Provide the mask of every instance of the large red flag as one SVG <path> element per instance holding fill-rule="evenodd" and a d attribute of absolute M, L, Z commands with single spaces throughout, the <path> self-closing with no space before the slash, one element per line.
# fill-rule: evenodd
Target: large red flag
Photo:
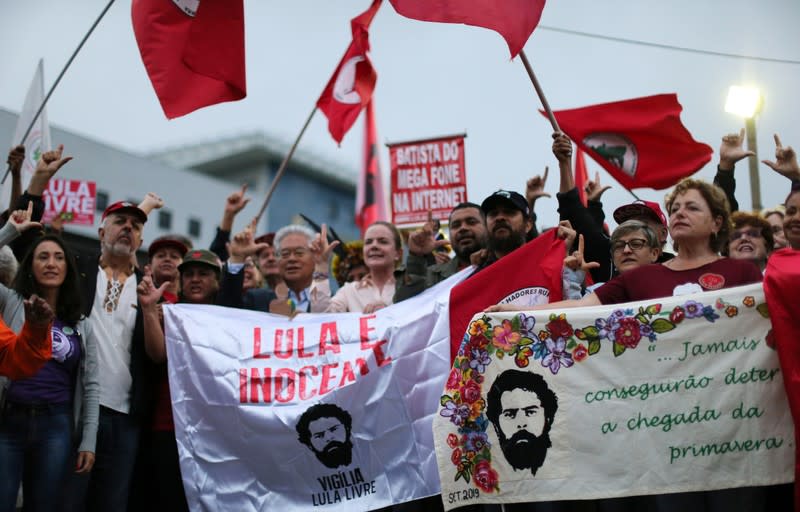
<path fill-rule="evenodd" d="M 574 175 L 575 173 L 574 181 L 581 201 L 584 206 L 587 206 L 586 185 L 588 181 L 588 175 L 586 165 L 585 154 L 578 145 L 575 152 L 575 164 Z"/>
<path fill-rule="evenodd" d="M 376 221 L 387 221 L 387 215 L 386 204 L 379 163 L 377 144 L 377 133 L 374 115 L 374 99 L 367 104 L 365 111 L 365 128 L 364 165 L 360 175 L 356 194 L 355 215 L 355 221 L 361 232 L 362 239 L 367 228 Z"/>
<path fill-rule="evenodd" d="M 457 23 L 486 28 L 497 32 L 507 41 L 512 59 L 521 51 L 531 34 L 538 24 L 545 4 L 545 0 L 389 0 L 398 13 L 409 18 L 425 21 L 451 23 Z"/>
<path fill-rule="evenodd" d="M 464 339 L 467 328 L 472 317 L 489 306 L 500 303 L 511 303 L 530 306 L 558 301 L 562 299 L 562 270 L 565 253 L 564 242 L 556 237 L 556 230 L 552 229 L 497 261 L 453 288 L 450 295 L 451 364 L 454 359 Z"/>
<path fill-rule="evenodd" d="M 329 132 L 337 143 L 341 143 L 344 136 L 355 122 L 360 112 L 370 101 L 377 77 L 367 53 L 369 49 L 368 30 L 373 18 L 381 4 L 381 0 L 374 0 L 368 10 L 351 20 L 352 41 L 317 102 L 317 106 L 327 116 Z"/>
<path fill-rule="evenodd" d="M 795 427 L 795 450 L 796 454 L 795 471 L 795 482 L 800 478 L 800 344 L 797 333 L 796 323 L 800 315 L 800 304 L 797 300 L 797 289 L 800 282 L 800 251 L 786 248 L 775 252 L 768 258 L 764 281 L 764 291 L 768 306 L 774 342 L 778 352 L 784 384 Z M 800 485 L 795 484 L 795 509 L 800 511 Z"/>
<path fill-rule="evenodd" d="M 203 107 L 223 102 L 239 100 L 246 96 L 243 0 L 202 0 L 199 5 L 188 0 L 132 0 L 132 19 L 134 32 L 146 70 L 167 118 L 179 117 Z"/>
<path fill-rule="evenodd" d="M 561 129 L 584 151 L 606 170 L 626 189 L 642 188 L 665 189 L 702 168 L 711 159 L 712 147 L 696 141 L 680 121 L 681 106 L 675 93 L 658 95 L 554 112 Z"/>

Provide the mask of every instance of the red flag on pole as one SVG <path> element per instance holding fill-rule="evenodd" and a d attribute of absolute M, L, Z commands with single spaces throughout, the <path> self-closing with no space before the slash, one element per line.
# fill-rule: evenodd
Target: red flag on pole
<path fill-rule="evenodd" d="M 561 129 L 585 152 L 612 175 L 625 189 L 644 188 L 665 189 L 702 168 L 711 159 L 712 147 L 696 141 L 680 121 L 681 106 L 675 93 L 658 95 L 553 112 Z"/>
<path fill-rule="evenodd" d="M 464 339 L 467 328 L 472 317 L 489 306 L 499 303 L 511 303 L 529 306 L 559 301 L 562 297 L 562 270 L 565 251 L 564 242 L 556 237 L 556 230 L 550 230 L 509 254 L 457 285 L 451 290 L 449 311 L 451 338 L 451 364 L 454 359 Z"/>
<path fill-rule="evenodd" d="M 450 23 L 458 23 L 485 28 L 496 31 L 506 40 L 513 59 L 523 48 L 531 34 L 538 24 L 545 4 L 545 0 L 389 0 L 396 11 L 403 16 L 423 21 Z"/>
<path fill-rule="evenodd" d="M 243 0 L 204 0 L 199 4 L 190 0 L 132 0 L 132 19 L 134 32 L 142 59 L 165 115 L 170 119 L 182 116 L 203 107 L 223 102 L 239 100 L 246 96 Z"/>
<path fill-rule="evenodd" d="M 575 152 L 575 174 L 574 181 L 581 201 L 584 206 L 587 206 L 586 185 L 588 181 L 588 177 L 584 153 L 578 145 Z"/>
<path fill-rule="evenodd" d="M 800 280 L 800 252 L 787 248 L 773 252 L 769 257 L 763 285 L 772 325 L 772 337 L 778 352 L 784 384 L 795 427 L 795 450 L 796 454 L 795 471 L 795 482 L 800 476 L 800 351 L 798 351 L 796 322 L 800 315 L 800 304 L 797 300 L 797 285 Z M 795 485 L 795 510 L 800 506 L 800 486 Z M 771 341 L 768 333 L 767 344 Z"/>
<path fill-rule="evenodd" d="M 386 203 L 380 170 L 377 145 L 377 133 L 374 115 L 374 103 L 372 99 L 367 105 L 365 111 L 365 128 L 364 165 L 360 175 L 356 194 L 355 221 L 360 230 L 362 237 L 369 226 L 376 221 L 387 221 Z"/>
<path fill-rule="evenodd" d="M 317 102 L 317 106 L 327 116 L 329 132 L 337 143 L 341 143 L 344 136 L 355 122 L 360 112 L 370 101 L 377 77 L 367 54 L 369 50 L 368 30 L 373 18 L 381 4 L 381 0 L 374 0 L 368 10 L 351 20 L 352 41 Z"/>

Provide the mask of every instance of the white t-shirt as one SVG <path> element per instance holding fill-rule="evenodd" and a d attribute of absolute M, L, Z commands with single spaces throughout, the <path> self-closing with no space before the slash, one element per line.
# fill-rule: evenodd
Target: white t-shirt
<path fill-rule="evenodd" d="M 130 369 L 132 336 L 137 313 L 136 276 L 132 273 L 124 282 L 110 281 L 102 268 L 98 268 L 97 286 L 92 311 L 88 319 L 98 341 L 97 345 L 100 389 L 100 404 L 113 410 L 127 414 L 130 409 L 130 394 L 132 379 Z"/>

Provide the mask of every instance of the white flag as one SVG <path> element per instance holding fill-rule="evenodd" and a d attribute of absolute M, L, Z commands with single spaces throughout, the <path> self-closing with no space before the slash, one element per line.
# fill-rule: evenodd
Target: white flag
<path fill-rule="evenodd" d="M 191 510 L 279 511 L 298 510 L 352 511 L 370 510 L 437 494 L 440 490 L 431 425 L 449 372 L 449 291 L 473 270 L 467 269 L 419 295 L 371 314 L 356 313 L 301 315 L 292 320 L 259 312 L 183 304 L 164 307 L 169 369 L 169 378 L 182 478 Z"/>
<path fill-rule="evenodd" d="M 50 128 L 47 120 L 46 107 L 41 113 L 23 143 L 22 139 L 34 116 L 44 100 L 44 83 L 43 60 L 40 59 L 34 76 L 28 91 L 18 119 L 11 147 L 24 143 L 26 152 L 21 172 L 21 179 L 22 191 L 26 189 L 35 170 L 37 162 L 42 152 L 51 149 Z M 4 210 L 8 206 L 11 190 L 11 181 L 10 176 L 4 184 L 0 199 L 0 204 Z"/>

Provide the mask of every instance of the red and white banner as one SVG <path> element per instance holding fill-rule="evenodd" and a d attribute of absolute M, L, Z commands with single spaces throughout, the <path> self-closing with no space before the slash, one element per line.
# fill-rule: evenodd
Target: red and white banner
<path fill-rule="evenodd" d="M 94 225 L 94 216 L 96 200 L 96 183 L 92 181 L 80 180 L 51 179 L 43 195 L 45 209 L 42 222 L 48 223 L 61 214 L 65 223 L 90 226 Z"/>
<path fill-rule="evenodd" d="M 433 211 L 433 219 L 447 220 L 450 212 L 459 203 L 467 201 L 467 191 L 464 149 L 464 135 L 454 136 L 390 144 L 392 222 L 399 226 L 425 223 L 429 211 Z"/>

